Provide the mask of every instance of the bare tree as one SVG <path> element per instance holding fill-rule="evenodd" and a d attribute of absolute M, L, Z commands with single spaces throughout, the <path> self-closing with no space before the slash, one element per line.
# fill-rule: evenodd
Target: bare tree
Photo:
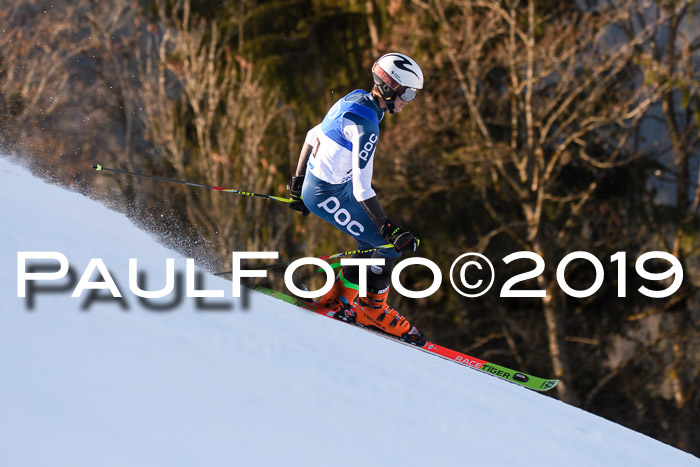
<path fill-rule="evenodd" d="M 139 61 L 142 65 L 142 101 L 149 134 L 161 154 L 178 173 L 217 185 L 266 193 L 278 188 L 273 185 L 277 171 L 278 157 L 264 147 L 264 139 L 272 122 L 281 114 L 275 95 L 264 91 L 254 65 L 229 47 L 218 26 L 191 17 L 189 0 L 178 1 L 170 10 L 163 1 L 158 2 L 159 25 L 152 25 L 151 41 Z M 272 229 L 262 232 L 263 222 L 248 222 L 275 207 L 258 199 L 242 199 L 219 193 L 195 193 L 191 190 L 184 190 L 188 216 L 203 238 L 212 239 L 220 256 L 230 253 L 235 237 L 237 246 L 253 250 L 277 245 L 285 229 Z M 213 240 L 223 236 L 223 241 Z"/>
<path fill-rule="evenodd" d="M 427 12 L 440 28 L 439 58 L 445 61 L 457 91 L 452 97 L 461 101 L 468 115 L 464 128 L 463 144 L 453 157 L 468 165 L 479 164 L 484 174 L 478 182 L 482 204 L 496 225 L 494 231 L 481 236 L 487 241 L 479 246 L 483 249 L 495 235 L 505 233 L 521 246 L 544 257 L 548 265 L 537 279 L 538 288 L 546 293 L 541 301 L 548 336 L 550 360 L 555 375 L 561 379 L 557 394 L 563 400 L 576 404 L 579 398 L 570 388 L 572 373 L 566 350 L 563 319 L 566 297 L 557 284 L 553 263 L 569 252 L 585 248 L 587 239 L 581 235 L 582 219 L 606 171 L 634 162 L 642 154 L 633 146 L 634 136 L 651 105 L 671 86 L 667 82 L 644 87 L 636 62 L 636 48 L 677 11 L 671 12 L 650 23 L 630 38 L 621 33 L 620 25 L 629 15 L 622 5 L 600 5 L 596 12 L 581 11 L 574 5 L 559 5 L 559 10 L 550 12 L 538 11 L 534 1 L 434 0 L 428 3 L 415 0 L 415 4 Z M 492 202 L 493 189 L 500 191 L 507 189 L 519 207 L 519 215 L 506 217 Z M 563 172 L 573 165 L 580 167 L 592 176 L 566 185 Z M 562 226 L 553 231 L 554 219 Z"/>
<path fill-rule="evenodd" d="M 81 15 L 81 10 L 89 6 L 89 2 L 85 0 L 72 2 L 55 8 L 50 2 L 2 2 L 0 9 L 0 23 L 3 36 L 2 55 L 0 59 L 0 108 L 3 114 L 2 134 L 5 144 L 15 148 L 30 147 L 34 138 L 56 114 L 57 110 L 70 104 L 75 84 L 70 82 L 71 73 L 80 73 L 80 57 L 92 48 L 90 37 L 83 32 L 75 19 Z"/>
<path fill-rule="evenodd" d="M 669 250 L 679 260 L 688 278 L 684 287 L 668 301 L 648 306 L 647 310 L 636 317 L 640 322 L 652 321 L 656 314 L 661 314 L 661 332 L 664 337 L 645 350 L 662 355 L 667 364 L 652 391 L 662 395 L 665 381 L 669 381 L 674 405 L 681 417 L 681 423 L 675 424 L 685 427 L 692 427 L 692 417 L 698 415 L 691 403 L 700 393 L 700 356 L 697 350 L 700 339 L 696 324 L 698 320 L 696 297 L 698 284 L 696 277 L 697 269 L 693 264 L 700 256 L 700 246 L 697 241 L 698 225 L 697 221 L 700 210 L 700 86 L 700 18 L 700 8 L 696 2 L 649 2 L 635 1 L 629 3 L 630 18 L 624 25 L 625 34 L 630 37 L 643 32 L 645 40 L 637 46 L 638 60 L 644 71 L 646 83 L 665 88 L 655 105 L 650 126 L 661 129 L 659 141 L 646 141 L 656 151 L 660 167 L 656 174 L 671 183 L 659 188 L 671 192 L 669 207 L 664 210 L 673 214 L 662 221 L 660 233 L 655 240 L 659 248 Z M 688 450 L 694 445 L 690 429 L 680 429 L 675 441 L 680 448 Z M 662 28 L 649 28 L 650 24 L 660 23 Z"/>

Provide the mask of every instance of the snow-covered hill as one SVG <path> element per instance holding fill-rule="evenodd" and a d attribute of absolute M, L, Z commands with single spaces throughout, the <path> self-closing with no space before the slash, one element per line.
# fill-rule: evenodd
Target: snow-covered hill
<path fill-rule="evenodd" d="M 226 305 L 224 310 L 205 309 L 192 298 L 158 311 L 144 307 L 129 289 L 129 258 L 136 258 L 149 283 L 142 288 L 157 290 L 165 285 L 165 258 L 174 258 L 176 270 L 185 272 L 185 259 L 159 245 L 152 237 L 133 226 L 126 218 L 81 195 L 48 185 L 4 159 L 0 159 L 1 227 L 0 312 L 0 466 L 152 466 L 337 465 L 612 466 L 699 466 L 699 459 L 650 438 L 545 396 L 251 292 L 249 307 L 231 296 L 231 282 L 206 275 L 203 288 L 224 290 L 225 298 L 204 301 Z M 60 281 L 35 283 L 41 286 L 55 283 L 61 290 L 34 292 L 32 303 L 18 296 L 18 252 L 56 252 L 64 254 L 73 272 Z M 71 298 L 75 285 L 92 258 L 101 258 L 125 299 L 127 311 L 115 301 L 87 300 L 91 290 L 85 290 L 80 298 Z M 44 261 L 56 270 L 59 262 Z"/>

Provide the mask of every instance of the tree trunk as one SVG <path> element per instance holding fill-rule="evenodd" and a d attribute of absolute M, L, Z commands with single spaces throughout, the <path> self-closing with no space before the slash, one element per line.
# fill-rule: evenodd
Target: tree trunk
<path fill-rule="evenodd" d="M 554 279 L 550 279 L 551 271 L 545 271 L 537 277 L 537 282 L 540 289 L 546 291 L 546 295 L 542 300 L 542 306 L 547 332 L 549 354 L 554 376 L 560 380 L 556 388 L 558 398 L 564 402 L 578 406 L 580 401 L 575 393 L 570 389 L 569 384 L 572 378 L 571 371 L 564 345 L 564 337 L 565 333 L 560 314 L 559 299 L 561 293 Z M 543 248 L 535 248 L 535 251 L 542 252 Z"/>

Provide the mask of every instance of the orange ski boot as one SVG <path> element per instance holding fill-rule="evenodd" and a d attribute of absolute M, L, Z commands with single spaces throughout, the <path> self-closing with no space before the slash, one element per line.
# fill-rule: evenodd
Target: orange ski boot
<path fill-rule="evenodd" d="M 321 297 L 318 303 L 321 306 L 336 311 L 346 308 L 341 298 L 345 298 L 351 306 L 359 294 L 359 286 L 344 278 L 341 270 L 331 290 Z"/>
<path fill-rule="evenodd" d="M 389 292 L 388 286 L 386 290 L 378 293 L 368 289 L 367 297 L 359 298 L 358 305 L 355 309 L 356 317 L 356 322 L 365 326 L 374 327 L 386 333 L 397 337 L 407 342 L 421 347 L 426 344 L 426 339 L 422 332 L 412 325 L 400 314 L 385 302 Z"/>

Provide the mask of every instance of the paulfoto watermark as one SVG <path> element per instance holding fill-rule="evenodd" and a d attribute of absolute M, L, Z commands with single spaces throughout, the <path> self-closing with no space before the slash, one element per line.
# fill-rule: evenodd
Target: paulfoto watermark
<path fill-rule="evenodd" d="M 118 286 L 118 280 L 101 258 L 91 258 L 78 280 L 65 254 L 55 251 L 22 251 L 17 253 L 17 297 L 33 299 L 36 294 L 45 291 L 71 293 L 71 298 L 81 298 L 86 292 L 105 291 L 114 299 L 124 298 L 126 290 Z M 147 290 L 140 285 L 145 282 L 146 272 L 139 271 L 138 258 L 128 258 L 128 291 L 143 302 L 175 297 L 178 304 L 182 297 L 200 299 L 222 299 L 228 295 L 224 289 L 202 289 L 202 273 L 195 271 L 194 259 L 186 257 L 184 280 L 182 273 L 175 271 L 175 258 L 165 258 L 165 286 L 157 290 Z M 567 254 L 556 265 L 556 284 L 565 294 L 577 298 L 590 297 L 602 287 L 606 279 L 605 269 L 600 259 L 591 253 L 578 251 Z M 394 291 L 408 298 L 426 298 L 437 292 L 443 284 L 443 272 L 435 262 L 423 257 L 410 257 L 397 263 L 391 272 L 391 284 Z M 637 288 L 638 293 L 651 298 L 668 298 L 682 286 L 683 269 L 679 260 L 669 253 L 661 251 L 651 251 L 638 256 L 634 262 L 635 273 L 643 280 L 659 282 L 664 288 L 657 291 L 643 285 Z M 458 293 L 466 297 L 479 297 L 491 291 L 496 277 L 496 266 L 481 253 L 469 252 L 461 255 L 452 262 L 448 275 L 451 286 Z M 284 281 L 288 290 L 299 298 L 319 298 L 331 289 L 335 280 L 335 271 L 329 263 L 319 258 L 307 257 L 293 261 L 284 270 Z M 507 278 L 500 289 L 499 298 L 541 298 L 547 295 L 546 290 L 524 288 L 521 283 L 538 278 L 545 271 L 546 261 L 535 252 L 521 251 L 504 256 L 500 261 L 506 265 L 519 261 L 529 265 L 532 269 Z M 279 258 L 278 252 L 232 252 L 232 260 L 230 298 L 239 298 L 242 294 L 242 279 L 247 278 L 266 278 L 269 270 L 242 267 L 242 260 L 274 260 Z M 317 267 L 325 272 L 326 283 L 318 290 L 302 290 L 294 284 L 293 277 L 298 268 L 309 265 Z M 380 258 L 341 258 L 340 266 L 358 266 L 359 296 L 367 296 L 368 269 L 374 266 L 384 266 L 385 260 Z M 401 272 L 413 266 L 426 267 L 432 274 L 432 283 L 424 290 L 410 290 L 401 283 Z M 628 264 L 626 252 L 617 252 L 606 259 L 614 265 L 615 277 L 607 278 L 617 284 L 617 296 L 621 298 L 628 296 L 627 284 Z M 575 289 L 566 280 L 566 270 L 575 262 L 587 263 L 586 267 L 593 268 L 592 283 L 584 289 Z M 655 272 L 648 270 L 647 263 L 655 262 Z M 62 287 L 52 286 L 59 281 L 65 281 Z M 35 267 L 37 262 L 41 263 L 40 271 Z M 99 280 L 91 279 L 97 275 Z"/>
<path fill-rule="evenodd" d="M 568 253 L 556 266 L 556 283 L 565 294 L 577 298 L 587 298 L 594 294 L 603 286 L 605 275 L 603 264 L 597 257 L 590 253 L 582 251 Z M 438 291 L 442 284 L 443 278 L 442 271 L 436 263 L 428 259 L 419 257 L 411 257 L 397 263 L 391 274 L 391 285 L 396 292 L 408 298 L 426 298 Z M 473 298 L 482 296 L 492 289 L 496 276 L 496 269 L 491 261 L 481 253 L 468 252 L 461 255 L 452 262 L 448 274 L 451 286 L 460 295 Z M 660 290 L 651 289 L 643 285 L 637 288 L 637 292 L 651 298 L 662 298 L 669 297 L 681 287 L 683 279 L 683 269 L 679 260 L 671 254 L 661 251 L 653 251 L 642 254 L 635 260 L 635 272 L 641 279 L 658 282 L 667 286 Z M 331 289 L 334 281 L 333 269 L 325 262 L 316 258 L 302 258 L 291 263 L 285 272 L 285 284 L 292 293 L 303 298 L 313 298 L 320 297 Z M 537 279 L 545 270 L 545 260 L 538 254 L 528 251 L 520 251 L 508 255 L 501 259 L 506 266 L 517 261 L 529 262 L 535 266 L 529 271 L 508 278 L 501 287 L 499 297 L 506 298 L 543 298 L 547 296 L 547 290 L 516 288 L 517 284 L 529 280 Z M 322 268 L 326 274 L 326 284 L 318 291 L 307 291 L 297 288 L 291 280 L 295 270 L 305 264 L 312 264 Z M 418 265 L 427 267 L 433 276 L 431 285 L 424 290 L 412 291 L 402 285 L 400 275 L 406 268 Z M 592 284 L 584 289 L 576 289 L 568 284 L 565 273 L 568 268 L 575 260 L 590 264 L 594 271 Z M 359 266 L 359 296 L 366 296 L 367 288 L 367 269 L 372 266 L 384 266 L 384 259 L 373 259 L 345 258 L 340 261 L 341 265 Z M 627 297 L 627 253 L 618 252 L 610 256 L 609 260 L 617 265 L 616 269 L 617 297 L 622 298 Z M 669 266 L 660 272 L 651 272 L 645 266 L 654 259 Z"/>
<path fill-rule="evenodd" d="M 176 260 L 172 258 L 165 258 L 164 287 L 150 291 L 146 285 L 150 282 L 158 283 L 163 277 L 154 271 L 160 268 L 151 266 L 148 271 L 139 270 L 137 258 L 128 258 L 128 289 L 121 286 L 123 277 L 114 273 L 116 264 L 110 264 L 111 270 L 102 258 L 91 258 L 79 278 L 75 267 L 71 266 L 64 253 L 53 251 L 25 251 L 17 253 L 17 297 L 25 299 L 25 308 L 30 311 L 35 310 L 38 296 L 45 300 L 58 295 L 67 295 L 76 300 L 81 310 L 88 311 L 98 303 L 106 303 L 115 304 L 126 312 L 135 298 L 142 307 L 155 312 L 166 312 L 179 308 L 185 299 L 193 299 L 196 311 L 233 311 L 233 302 L 225 299 L 225 290 L 207 289 L 205 285 L 207 274 L 195 268 L 194 259 L 185 259 L 185 272 L 175 269 Z M 241 297 L 240 305 L 245 310 L 248 306 L 249 295 L 246 288 L 236 296 Z"/>

